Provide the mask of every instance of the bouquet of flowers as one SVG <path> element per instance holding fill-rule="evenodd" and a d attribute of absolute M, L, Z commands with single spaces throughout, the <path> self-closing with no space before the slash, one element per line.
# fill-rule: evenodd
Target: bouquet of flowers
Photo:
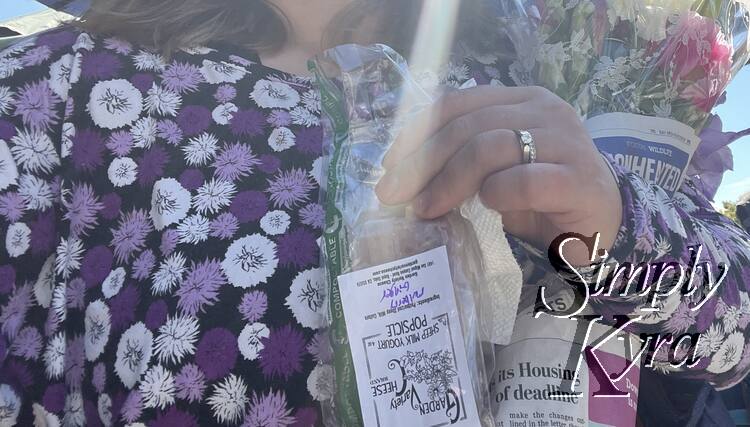
<path fill-rule="evenodd" d="M 679 187 L 691 158 L 700 141 L 698 135 L 709 119 L 710 112 L 740 68 L 747 63 L 750 53 L 748 42 L 748 3 L 742 0 L 498 0 L 505 31 L 515 46 L 519 57 L 510 67 L 511 78 L 519 85 L 539 85 L 547 88 L 572 104 L 587 121 L 587 126 L 600 149 L 613 155 L 618 162 L 641 174 L 643 178 L 671 193 Z"/>

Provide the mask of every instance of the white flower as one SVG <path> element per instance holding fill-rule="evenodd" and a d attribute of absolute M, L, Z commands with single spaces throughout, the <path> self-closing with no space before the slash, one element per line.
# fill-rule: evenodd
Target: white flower
<path fill-rule="evenodd" d="M 98 396 L 97 407 L 97 411 L 101 421 L 104 426 L 108 427 L 112 425 L 112 420 L 113 416 L 111 410 L 112 405 L 112 401 L 108 394 L 102 394 Z"/>
<path fill-rule="evenodd" d="M 65 122 L 62 126 L 61 144 L 60 155 L 61 158 L 66 158 L 70 155 L 73 144 L 73 139 L 76 134 L 76 129 L 74 124 L 69 122 Z"/>
<path fill-rule="evenodd" d="M 738 327 L 740 316 L 741 315 L 740 310 L 733 306 L 728 306 L 722 318 L 725 333 L 730 333 L 734 331 Z"/>
<path fill-rule="evenodd" d="M 153 114 L 157 113 L 164 116 L 176 116 L 177 113 L 182 103 L 182 97 L 177 93 L 154 83 L 148 93 L 148 95 L 145 100 L 145 108 L 148 110 L 149 114 Z"/>
<path fill-rule="evenodd" d="M 319 268 L 304 270 L 298 274 L 293 281 L 291 287 L 290 294 L 286 299 L 286 304 L 290 309 L 298 322 L 304 327 L 315 329 L 325 326 L 326 322 L 325 313 L 326 291 L 323 270 Z"/>
<path fill-rule="evenodd" d="M 239 422 L 244 414 L 248 399 L 246 395 L 247 387 L 241 378 L 231 374 L 214 387 L 213 394 L 207 399 L 207 403 L 211 406 L 214 416 L 220 423 L 235 424 Z"/>
<path fill-rule="evenodd" d="M 179 222 L 186 216 L 191 204 L 191 197 L 190 192 L 183 187 L 178 181 L 172 178 L 163 178 L 156 182 L 153 187 L 151 202 L 152 207 L 150 213 L 154 226 L 156 230 L 161 230 L 170 225 Z"/>
<path fill-rule="evenodd" d="M 680 192 L 676 192 L 673 197 L 673 203 L 680 209 L 688 213 L 693 213 L 699 209 L 690 198 L 686 195 Z"/>
<path fill-rule="evenodd" d="M 709 372 L 716 374 L 721 374 L 727 372 L 735 366 L 740 361 L 744 348 L 745 343 L 744 334 L 739 331 L 730 333 L 713 356 L 709 365 L 706 369 Z"/>
<path fill-rule="evenodd" d="M 14 223 L 8 227 L 5 241 L 7 252 L 11 258 L 21 256 L 29 249 L 31 230 L 25 223 Z"/>
<path fill-rule="evenodd" d="M 178 225 L 177 229 L 179 237 L 179 241 L 182 243 L 196 244 L 208 239 L 208 235 L 210 231 L 210 223 L 208 219 L 199 214 L 195 214 L 186 218 Z"/>
<path fill-rule="evenodd" d="M 152 352 L 153 335 L 141 321 L 132 326 L 122 334 L 117 348 L 115 366 L 115 372 L 125 386 L 130 390 L 136 383 L 142 374 L 146 369 L 151 358 Z"/>
<path fill-rule="evenodd" d="M 295 90 L 285 83 L 272 81 L 261 79 L 256 82 L 253 90 L 250 95 L 257 105 L 263 108 L 275 108 L 290 109 L 296 106 L 300 100 L 299 94 Z"/>
<path fill-rule="evenodd" d="M 32 403 L 32 410 L 34 417 L 34 427 L 61 427 L 61 422 L 58 416 L 54 414 L 47 411 L 43 406 L 38 403 Z M 0 418 L 0 424 L 2 424 L 2 418 Z"/>
<path fill-rule="evenodd" d="M 717 322 L 710 325 L 709 329 L 700 335 L 696 351 L 697 355 L 704 357 L 709 356 L 718 350 L 724 340 L 725 335 L 721 324 Z"/>
<path fill-rule="evenodd" d="M 20 397 L 16 394 L 11 386 L 7 384 L 0 384 L 0 426 L 8 426 L 8 427 L 16 425 L 18 414 L 19 416 L 22 404 Z"/>
<path fill-rule="evenodd" d="M 302 103 L 306 109 L 312 112 L 316 113 L 320 113 L 321 103 L 320 92 L 316 90 L 312 90 L 305 92 L 302 96 Z"/>
<path fill-rule="evenodd" d="M 307 127 L 311 127 L 319 125 L 319 117 L 303 107 L 294 107 L 290 112 L 291 119 L 293 124 L 299 125 Z"/>
<path fill-rule="evenodd" d="M 202 166 L 215 155 L 219 140 L 214 135 L 207 133 L 203 133 L 197 137 L 190 139 L 186 145 L 182 149 L 185 154 L 185 159 L 188 164 L 194 166 Z"/>
<path fill-rule="evenodd" d="M 182 315 L 177 317 L 170 317 L 165 324 L 159 328 L 159 334 L 154 342 L 154 350 L 155 354 L 161 363 L 180 363 L 185 356 L 193 354 L 195 350 L 194 344 L 198 337 L 198 322 L 196 318 L 191 316 Z"/>
<path fill-rule="evenodd" d="M 309 174 L 316 182 L 323 190 L 325 181 L 323 178 L 323 157 L 319 157 L 312 163 L 312 168 Z"/>
<path fill-rule="evenodd" d="M 229 181 L 213 179 L 202 186 L 197 190 L 197 194 L 193 198 L 193 205 L 198 213 L 203 214 L 207 213 L 215 214 L 224 207 L 229 205 L 232 197 L 236 191 L 235 185 Z"/>
<path fill-rule="evenodd" d="M 455 82 L 462 83 L 468 79 L 469 75 L 469 69 L 467 65 L 462 63 L 449 62 L 442 69 L 440 73 L 440 78 L 442 82 Z"/>
<path fill-rule="evenodd" d="M 58 60 L 51 64 L 50 71 L 49 85 L 52 91 L 64 101 L 67 100 L 69 91 L 73 84 L 79 81 L 81 73 L 81 54 L 74 55 L 70 54 L 65 54 Z"/>
<path fill-rule="evenodd" d="M 171 372 L 162 366 L 158 365 L 148 369 L 141 381 L 139 389 L 141 393 L 143 403 L 146 408 L 156 408 L 163 409 L 169 405 L 173 404 L 175 400 L 174 396 L 175 390 L 174 378 Z"/>
<path fill-rule="evenodd" d="M 274 129 L 271 133 L 268 139 L 268 144 L 274 151 L 279 152 L 283 151 L 294 146 L 295 144 L 296 137 L 293 132 L 289 129 L 284 127 L 280 127 Z"/>
<path fill-rule="evenodd" d="M 102 81 L 97 83 L 92 89 L 88 105 L 88 110 L 92 119 L 97 126 L 107 129 L 116 129 L 131 124 L 138 119 L 142 111 L 142 107 L 143 99 L 140 91 L 128 81 L 123 79 L 115 79 L 117 80 Z"/>
<path fill-rule="evenodd" d="M 25 170 L 31 173 L 38 173 L 36 172 L 48 173 L 52 171 L 55 167 L 60 165 L 60 159 L 49 136 L 43 131 L 28 131 L 20 128 L 18 134 L 11 139 L 12 145 L 10 150 L 18 165 L 22 166 Z"/>
<path fill-rule="evenodd" d="M 276 211 L 268 211 L 260 221 L 260 225 L 264 232 L 265 232 L 269 235 L 278 235 L 286 232 L 291 222 L 290 216 L 284 211 L 276 210 Z"/>
<path fill-rule="evenodd" d="M 65 360 L 66 344 L 64 333 L 60 332 L 52 337 L 48 342 L 43 356 L 46 374 L 49 379 L 57 379 L 61 377 L 64 371 Z"/>
<path fill-rule="evenodd" d="M 138 119 L 130 129 L 130 133 L 133 138 L 134 144 L 135 147 L 148 148 L 156 141 L 157 133 L 157 122 L 155 118 L 149 116 Z"/>
<path fill-rule="evenodd" d="M 0 86 L 0 115 L 5 115 L 9 114 L 13 106 L 13 98 L 14 94 L 10 87 L 4 86 Z"/>
<path fill-rule="evenodd" d="M 80 240 L 72 238 L 67 239 L 61 238 L 61 241 L 56 250 L 55 271 L 64 278 L 68 278 L 72 272 L 77 270 L 80 266 L 80 260 L 82 256 L 83 249 L 83 245 Z"/>
<path fill-rule="evenodd" d="M 151 287 L 153 295 L 161 295 L 171 292 L 177 284 L 181 282 L 183 275 L 186 270 L 185 263 L 186 261 L 184 256 L 181 253 L 177 252 L 172 254 L 161 263 L 159 269 L 153 274 Z"/>
<path fill-rule="evenodd" d="M 162 72 L 166 68 L 166 64 L 164 58 L 160 55 L 156 53 L 141 50 L 139 53 L 133 56 L 133 60 L 136 68 L 140 71 L 153 71 Z"/>
<path fill-rule="evenodd" d="M 331 400 L 333 397 L 333 383 L 334 385 L 333 368 L 329 365 L 321 365 L 319 364 L 312 370 L 307 380 L 307 387 L 310 394 L 314 399 L 320 402 L 325 402 Z"/>
<path fill-rule="evenodd" d="M 17 183 L 18 175 L 17 167 L 10 150 L 7 144 L 4 140 L 0 139 L 0 190 L 4 190 L 10 186 Z"/>
<path fill-rule="evenodd" d="M 98 300 L 91 303 L 86 309 L 84 321 L 84 348 L 87 361 L 95 361 L 104 351 L 105 347 L 108 342 L 111 329 L 111 319 L 109 307 L 102 300 Z"/>
<path fill-rule="evenodd" d="M 110 272 L 102 284 L 102 292 L 104 296 L 108 299 L 119 293 L 124 283 L 126 277 L 126 273 L 124 267 L 118 267 L 118 268 Z"/>
<path fill-rule="evenodd" d="M 12 77 L 15 73 L 17 71 L 23 68 L 23 65 L 19 58 L 13 57 L 9 58 L 0 58 L 0 80 L 6 79 Z"/>
<path fill-rule="evenodd" d="M 54 287 L 50 307 L 51 305 L 51 309 L 55 314 L 55 320 L 57 324 L 61 323 L 65 320 L 67 313 L 66 286 L 65 282 L 62 281 L 57 283 Z"/>
<path fill-rule="evenodd" d="M 237 240 L 230 245 L 222 262 L 222 268 L 230 282 L 236 287 L 247 288 L 253 287 L 260 283 L 264 283 L 267 279 L 273 275 L 278 264 L 278 260 L 276 256 L 276 244 L 267 238 L 259 234 L 253 234 Z"/>
<path fill-rule="evenodd" d="M 74 50 L 92 50 L 95 46 L 94 42 L 89 34 L 85 33 L 80 33 L 75 43 L 72 48 Z"/>
<path fill-rule="evenodd" d="M 67 394 L 65 401 L 63 421 L 63 426 L 68 427 L 72 426 L 77 427 L 83 427 L 86 423 L 86 419 L 85 415 L 82 395 L 80 391 L 76 391 Z"/>
<path fill-rule="evenodd" d="M 235 104 L 231 103 L 227 103 L 218 105 L 212 112 L 212 117 L 215 122 L 220 125 L 225 125 L 229 124 L 235 112 L 237 112 L 238 108 Z"/>
<path fill-rule="evenodd" d="M 209 84 L 230 83 L 235 83 L 244 77 L 247 71 L 242 68 L 232 64 L 224 62 L 219 63 L 208 60 L 203 60 L 203 65 L 201 69 L 201 73 Z"/>
<path fill-rule="evenodd" d="M 18 187 L 18 194 L 23 198 L 27 205 L 26 208 L 30 210 L 38 210 L 43 211 L 51 207 L 53 203 L 53 198 L 52 191 L 48 182 L 38 176 L 29 174 L 25 174 L 20 176 Z"/>
<path fill-rule="evenodd" d="M 51 303 L 55 277 L 54 267 L 55 263 L 55 255 L 53 254 L 48 257 L 42 267 L 34 286 L 34 293 L 37 303 L 44 308 L 49 308 Z"/>
<path fill-rule="evenodd" d="M 238 336 L 238 346 L 241 353 L 246 360 L 256 360 L 260 352 L 264 347 L 261 338 L 268 338 L 270 334 L 270 330 L 265 324 L 259 323 L 255 323 L 246 325 Z"/>
<path fill-rule="evenodd" d="M 110 165 L 108 169 L 108 176 L 111 183 L 116 187 L 124 187 L 130 185 L 137 179 L 138 171 L 138 166 L 134 160 L 128 157 L 123 157 L 119 158 L 115 158 Z"/>

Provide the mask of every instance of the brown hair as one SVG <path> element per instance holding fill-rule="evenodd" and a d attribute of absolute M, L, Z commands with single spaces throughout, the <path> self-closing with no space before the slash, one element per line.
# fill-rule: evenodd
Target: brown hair
<path fill-rule="evenodd" d="M 240 43 L 251 49 L 261 51 L 272 51 L 284 45 L 287 35 L 288 23 L 279 10 L 265 0 L 93 0 L 91 8 L 79 23 L 85 30 L 119 36 L 132 42 L 156 48 L 167 53 L 179 48 L 203 45 L 213 42 Z M 357 41 L 358 29 L 365 17 L 376 17 L 378 24 L 372 41 L 387 44 L 406 56 L 411 45 L 423 0 L 357 0 L 333 20 L 333 25 L 324 43 L 327 47 L 340 42 Z M 459 0 L 461 4 L 456 39 L 468 43 L 476 50 L 486 50 L 489 46 L 488 34 L 497 33 L 496 22 L 492 22 L 487 0 Z"/>

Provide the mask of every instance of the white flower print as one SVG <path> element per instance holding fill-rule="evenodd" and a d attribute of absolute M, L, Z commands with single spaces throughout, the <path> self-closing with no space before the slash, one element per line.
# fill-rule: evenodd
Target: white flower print
<path fill-rule="evenodd" d="M 212 111 L 212 117 L 215 122 L 220 125 L 225 125 L 229 124 L 234 114 L 238 111 L 238 107 L 232 103 L 226 103 L 218 106 Z"/>
<path fill-rule="evenodd" d="M 159 268 L 154 274 L 152 278 L 152 284 L 151 288 L 154 295 L 162 295 L 171 292 L 177 284 L 181 281 L 185 271 L 186 271 L 185 262 L 186 262 L 185 258 L 181 253 L 177 252 L 172 254 L 161 263 Z"/>
<path fill-rule="evenodd" d="M 48 257 L 42 267 L 34 286 L 34 293 L 37 303 L 44 308 L 49 308 L 51 303 L 55 277 L 54 267 L 55 263 L 55 255 L 53 254 Z"/>
<path fill-rule="evenodd" d="M 199 243 L 208 239 L 208 235 L 210 231 L 210 221 L 205 217 L 198 214 L 189 216 L 178 225 L 177 229 L 179 237 L 181 243 L 185 243 L 194 244 Z"/>
<path fill-rule="evenodd" d="M 64 333 L 60 332 L 52 337 L 48 342 L 43 356 L 46 374 L 49 379 L 58 379 L 63 375 L 65 362 L 66 343 Z"/>
<path fill-rule="evenodd" d="M 261 338 L 268 338 L 270 334 L 269 328 L 264 323 L 255 323 L 246 325 L 238 336 L 238 346 L 241 353 L 246 360 L 256 360 L 260 352 L 264 347 Z"/>
<path fill-rule="evenodd" d="M 726 310 L 723 317 L 723 324 L 725 333 L 730 333 L 737 329 L 739 322 L 741 313 L 739 309 L 733 306 L 729 306 Z"/>
<path fill-rule="evenodd" d="M 97 126 L 107 129 L 116 129 L 131 124 L 138 119 L 142 111 L 143 99 L 140 91 L 128 81 L 123 79 L 114 79 L 116 80 L 100 81 L 94 86 L 91 92 L 88 106 L 88 110 L 92 119 Z"/>
<path fill-rule="evenodd" d="M 279 152 L 283 151 L 290 148 L 294 146 L 296 137 L 293 132 L 289 129 L 284 127 L 280 127 L 274 129 L 271 133 L 268 139 L 268 144 L 274 151 Z"/>
<path fill-rule="evenodd" d="M 21 256 L 29 249 L 31 230 L 25 223 L 14 223 L 8 227 L 5 240 L 7 253 L 12 258 Z"/>
<path fill-rule="evenodd" d="M 74 426 L 75 427 L 81 427 L 85 425 L 86 421 L 85 415 L 82 395 L 80 391 L 76 391 L 67 394 L 65 402 L 63 421 L 63 426 L 68 427 Z"/>
<path fill-rule="evenodd" d="M 73 143 L 73 138 L 76 134 L 76 129 L 74 124 L 67 122 L 62 125 L 61 143 L 60 156 L 62 158 L 66 158 L 70 155 Z"/>
<path fill-rule="evenodd" d="M 4 86 L 0 86 L 0 115 L 6 115 L 10 112 L 13 105 L 13 98 L 14 94 L 10 87 Z"/>
<path fill-rule="evenodd" d="M 155 118 L 149 116 L 138 119 L 130 129 L 130 133 L 133 138 L 134 144 L 135 147 L 148 148 L 156 141 L 157 135 L 157 122 Z"/>
<path fill-rule="evenodd" d="M 306 109 L 312 112 L 316 113 L 320 113 L 321 103 L 320 92 L 316 90 L 312 90 L 305 92 L 302 96 L 302 103 Z"/>
<path fill-rule="evenodd" d="M 146 369 L 151 358 L 152 352 L 153 335 L 142 322 L 138 322 L 125 331 L 122 335 L 118 344 L 116 355 L 115 368 L 115 372 L 122 382 L 128 389 L 132 389 L 142 374 Z"/>
<path fill-rule="evenodd" d="M 23 65 L 19 58 L 12 57 L 10 58 L 0 58 L 0 80 L 12 77 L 15 73 L 17 71 L 23 68 Z"/>
<path fill-rule="evenodd" d="M 275 271 L 278 264 L 276 253 L 276 244 L 267 238 L 259 234 L 253 234 L 237 240 L 230 245 L 222 262 L 222 268 L 230 282 L 236 287 L 245 288 L 253 287 L 260 283 L 264 283 Z"/>
<path fill-rule="evenodd" d="M 289 214 L 284 211 L 278 210 L 267 212 L 260 221 L 260 225 L 264 232 L 269 235 L 279 235 L 286 232 L 291 222 Z"/>
<path fill-rule="evenodd" d="M 210 48 L 203 46 L 193 46 L 195 47 L 182 48 L 181 50 L 191 55 L 205 55 L 207 54 L 215 51 L 215 49 Z"/>
<path fill-rule="evenodd" d="M 58 416 L 54 414 L 47 411 L 43 406 L 38 403 L 32 403 L 32 410 L 34 417 L 34 427 L 61 427 L 61 422 Z M 2 418 L 0 418 L 0 425 L 2 422 Z"/>
<path fill-rule="evenodd" d="M 18 178 L 18 171 L 10 150 L 7 144 L 4 140 L 0 139 L 0 190 L 3 190 L 16 183 Z"/>
<path fill-rule="evenodd" d="M 52 191 L 48 182 L 43 179 L 31 174 L 24 174 L 20 176 L 18 187 L 18 194 L 23 198 L 27 205 L 27 209 L 34 210 L 45 210 L 51 207 L 53 202 L 53 198 Z"/>
<path fill-rule="evenodd" d="M 111 410 L 112 405 L 112 401 L 108 394 L 100 394 L 98 398 L 97 405 L 97 411 L 101 421 L 104 426 L 108 427 L 112 425 L 112 420 L 113 416 Z"/>
<path fill-rule="evenodd" d="M 81 55 L 65 54 L 58 60 L 51 64 L 50 69 L 49 88 L 64 101 L 67 100 L 69 91 L 72 85 L 79 81 L 81 73 Z"/>
<path fill-rule="evenodd" d="M 95 46 L 94 42 L 89 34 L 85 33 L 80 33 L 75 43 L 72 48 L 75 50 L 92 50 Z"/>
<path fill-rule="evenodd" d="M 176 116 L 179 109 L 182 103 L 182 97 L 176 92 L 167 89 L 154 83 L 148 93 L 148 95 L 145 100 L 145 107 L 150 114 L 159 114 L 163 116 Z"/>
<path fill-rule="evenodd" d="M 326 322 L 325 315 L 326 297 L 325 282 L 322 269 L 318 268 L 301 271 L 292 282 L 290 294 L 286 299 L 286 305 L 289 307 L 297 321 L 303 326 L 308 328 L 315 329 L 323 327 Z"/>
<path fill-rule="evenodd" d="M 724 340 L 725 335 L 721 324 L 717 322 L 710 325 L 709 329 L 701 334 L 697 345 L 696 354 L 701 357 L 706 357 L 711 355 L 718 350 Z"/>
<path fill-rule="evenodd" d="M 180 363 L 185 356 L 192 355 L 195 350 L 194 344 L 198 337 L 198 320 L 191 316 L 183 315 L 169 318 L 166 323 L 159 328 L 159 333 L 154 342 L 154 351 L 156 356 L 161 363 L 169 363 L 173 364 Z"/>
<path fill-rule="evenodd" d="M 61 238 L 61 241 L 56 250 L 55 269 L 56 273 L 61 275 L 65 278 L 68 278 L 72 272 L 77 270 L 80 266 L 80 260 L 84 249 L 81 241 L 77 239 L 71 238 L 67 239 Z"/>
<path fill-rule="evenodd" d="M 161 230 L 170 225 L 179 222 L 186 216 L 191 204 L 191 197 L 190 192 L 183 187 L 178 181 L 172 178 L 163 178 L 156 182 L 153 187 L 151 202 L 152 207 L 150 213 L 154 226 L 156 230 Z"/>
<path fill-rule="evenodd" d="M 144 406 L 148 408 L 156 408 L 163 409 L 175 402 L 174 394 L 175 390 L 174 378 L 171 372 L 162 366 L 157 364 L 148 370 L 141 381 L 139 389 L 142 397 Z"/>
<path fill-rule="evenodd" d="M 102 292 L 104 296 L 108 299 L 119 293 L 124 283 L 126 277 L 126 273 L 124 267 L 118 267 L 118 268 L 110 272 L 102 284 Z"/>
<path fill-rule="evenodd" d="M 735 366 L 740 361 L 744 348 L 745 343 L 744 334 L 738 330 L 728 335 L 714 355 L 712 356 L 710 364 L 706 369 L 709 372 L 716 374 L 721 374 L 727 372 Z"/>
<path fill-rule="evenodd" d="M 235 83 L 241 79 L 246 75 L 247 71 L 242 68 L 235 65 L 224 62 L 220 63 L 208 60 L 204 60 L 203 65 L 201 69 L 201 73 L 209 84 L 230 83 Z"/>
<path fill-rule="evenodd" d="M 687 196 L 680 192 L 676 192 L 673 197 L 673 203 L 680 209 L 687 213 L 693 213 L 699 209 L 692 200 Z"/>
<path fill-rule="evenodd" d="M 231 374 L 215 386 L 213 393 L 207 400 L 213 411 L 214 416 L 220 423 L 234 424 L 238 423 L 241 419 L 245 412 L 245 408 L 248 402 L 247 394 L 247 387 L 242 379 L 232 374 Z"/>
<path fill-rule="evenodd" d="M 194 166 L 202 166 L 214 156 L 216 152 L 219 140 L 213 134 L 203 133 L 197 137 L 190 139 L 186 145 L 182 149 L 185 154 L 185 159 L 188 164 Z"/>
<path fill-rule="evenodd" d="M 256 82 L 253 90 L 250 95 L 257 105 L 263 108 L 272 108 L 291 109 L 297 105 L 300 101 L 300 95 L 291 87 L 285 83 L 261 79 Z"/>
<path fill-rule="evenodd" d="M 305 108 L 303 107 L 297 107 L 290 110 L 290 115 L 292 119 L 292 123 L 298 125 L 309 127 L 318 126 L 320 122 L 319 121 L 319 117 Z"/>
<path fill-rule="evenodd" d="M 67 313 L 66 294 L 66 283 L 63 281 L 59 281 L 54 287 L 50 306 L 53 313 L 54 311 L 57 324 L 62 323 L 66 318 Z"/>
<path fill-rule="evenodd" d="M 60 159 L 48 134 L 43 131 L 29 131 L 22 129 L 10 140 L 13 144 L 10 150 L 17 163 L 24 168 L 27 172 L 34 173 L 42 172 L 47 173 L 51 172 L 56 166 L 60 165 Z"/>
<path fill-rule="evenodd" d="M 0 426 L 8 426 L 8 427 L 16 425 L 18 414 L 19 416 L 22 404 L 20 397 L 16 394 L 11 386 L 7 384 L 0 384 Z"/>
<path fill-rule="evenodd" d="M 323 157 L 319 157 L 313 162 L 311 171 L 309 173 L 310 177 L 314 179 L 323 191 L 325 188 L 325 181 L 321 178 L 323 178 Z"/>
<path fill-rule="evenodd" d="M 166 67 L 166 63 L 163 57 L 156 53 L 140 50 L 137 54 L 133 56 L 133 61 L 136 68 L 140 71 L 153 71 L 162 72 Z"/>
<path fill-rule="evenodd" d="M 311 371 L 307 381 L 307 387 L 310 394 L 316 401 L 325 402 L 331 400 L 333 397 L 333 382 L 334 384 L 333 370 L 332 366 L 319 364 Z"/>
<path fill-rule="evenodd" d="M 108 169 L 108 176 L 111 183 L 116 187 L 123 187 L 133 184 L 137 178 L 138 172 L 138 166 L 133 159 L 126 157 L 119 158 L 115 158 L 110 165 Z"/>
<path fill-rule="evenodd" d="M 208 213 L 215 214 L 224 207 L 229 205 L 233 196 L 236 191 L 235 185 L 228 181 L 213 179 L 197 189 L 197 193 L 193 198 L 193 205 L 198 213 L 203 214 Z"/>
<path fill-rule="evenodd" d="M 104 351 L 105 347 L 108 342 L 111 329 L 111 319 L 109 307 L 100 299 L 91 303 L 86 309 L 84 321 L 84 347 L 86 359 L 90 361 L 95 361 Z"/>

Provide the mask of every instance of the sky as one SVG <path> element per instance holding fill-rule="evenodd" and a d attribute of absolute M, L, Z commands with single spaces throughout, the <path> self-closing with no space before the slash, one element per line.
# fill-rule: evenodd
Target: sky
<path fill-rule="evenodd" d="M 725 130 L 738 131 L 750 127 L 750 105 L 747 101 L 747 97 L 750 97 L 750 66 L 746 66 L 739 74 L 727 89 L 727 101 L 715 110 L 722 118 Z M 731 146 L 734 156 L 734 170 L 725 174 L 724 179 L 715 199 L 717 206 L 723 201 L 735 201 L 744 193 L 750 191 L 750 143 L 750 136 L 734 142 Z M 20 16 L 45 9 L 40 4 L 33 0 L 0 0 L 4 3 L 0 10 L 0 22 L 15 16 Z"/>

